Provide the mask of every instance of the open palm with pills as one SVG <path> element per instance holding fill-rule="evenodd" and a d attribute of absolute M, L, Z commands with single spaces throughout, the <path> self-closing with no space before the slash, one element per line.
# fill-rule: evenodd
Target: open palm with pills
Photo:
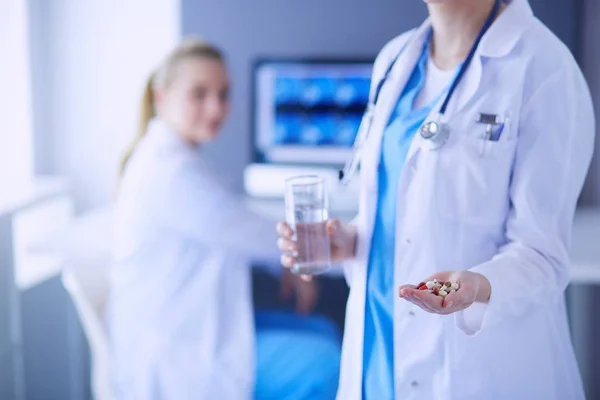
<path fill-rule="evenodd" d="M 479 274 L 469 271 L 443 271 L 435 274 L 427 278 L 421 283 L 417 285 L 411 285 L 409 284 L 400 286 L 399 293 L 400 297 L 411 302 L 427 312 L 438 314 L 451 314 L 463 310 L 467 308 L 476 302 L 485 303 L 489 301 L 491 291 L 489 283 L 486 278 Z"/>

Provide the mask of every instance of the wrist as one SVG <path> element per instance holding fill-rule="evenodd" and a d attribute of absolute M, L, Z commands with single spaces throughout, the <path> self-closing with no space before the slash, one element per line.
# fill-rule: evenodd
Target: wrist
<path fill-rule="evenodd" d="M 475 298 L 475 302 L 488 304 L 491 294 L 491 285 L 488 279 L 483 275 L 479 273 L 474 273 L 477 281 L 477 292 Z"/>
<path fill-rule="evenodd" d="M 348 239 L 348 251 L 347 258 L 350 259 L 355 258 L 357 249 L 357 245 L 358 241 L 357 237 L 358 235 L 356 227 L 353 225 L 347 225 Z"/>

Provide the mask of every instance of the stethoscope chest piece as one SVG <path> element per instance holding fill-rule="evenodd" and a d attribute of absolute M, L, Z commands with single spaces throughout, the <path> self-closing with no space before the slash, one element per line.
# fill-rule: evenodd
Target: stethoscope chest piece
<path fill-rule="evenodd" d="M 423 125 L 420 129 L 420 136 L 423 138 L 427 148 L 431 150 L 435 150 L 441 148 L 446 142 L 449 137 L 450 131 L 448 124 L 438 121 L 429 121 Z"/>
<path fill-rule="evenodd" d="M 438 118 L 424 124 L 420 129 L 421 143 L 419 145 L 432 151 L 438 149 L 445 145 L 450 135 L 450 128 L 447 123 L 442 122 L 440 118 L 444 116 L 451 97 L 469 66 L 474 56 L 482 38 L 492 24 L 499 11 L 502 4 L 502 0 L 495 0 L 493 8 L 480 31 L 477 38 L 465 60 L 462 64 L 449 89 L 445 99 L 438 113 Z M 389 65 L 387 69 L 376 85 L 371 97 L 366 113 L 353 146 L 353 154 L 351 158 L 345 165 L 339 176 L 340 181 L 345 185 L 351 179 L 358 167 L 361 147 L 368 137 L 371 123 L 375 110 L 379 95 L 394 66 L 411 41 L 409 39 Z"/>

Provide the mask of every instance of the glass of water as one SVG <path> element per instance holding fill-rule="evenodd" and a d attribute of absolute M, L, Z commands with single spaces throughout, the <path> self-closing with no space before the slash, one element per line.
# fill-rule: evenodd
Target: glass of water
<path fill-rule="evenodd" d="M 286 220 L 294 232 L 294 239 L 297 245 L 296 263 L 291 269 L 295 274 L 310 275 L 316 275 L 327 271 L 331 265 L 329 234 L 325 231 L 328 218 L 328 200 L 324 179 L 317 176 L 299 176 L 286 180 L 285 200 Z"/>

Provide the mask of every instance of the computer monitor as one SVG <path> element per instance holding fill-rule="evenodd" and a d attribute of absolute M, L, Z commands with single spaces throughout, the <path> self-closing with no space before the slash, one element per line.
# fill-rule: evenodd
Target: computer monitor
<path fill-rule="evenodd" d="M 253 137 L 254 163 L 332 166 L 339 167 L 351 156 L 351 148 L 357 133 L 363 113 L 367 105 L 373 60 L 339 60 L 260 60 L 254 64 L 253 88 L 254 106 Z"/>

